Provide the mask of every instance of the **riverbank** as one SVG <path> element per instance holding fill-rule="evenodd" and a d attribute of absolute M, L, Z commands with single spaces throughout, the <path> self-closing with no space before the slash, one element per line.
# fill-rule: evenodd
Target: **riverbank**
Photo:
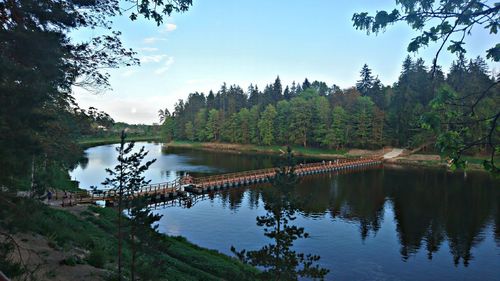
<path fill-rule="evenodd" d="M 164 147 L 185 148 L 194 149 L 217 152 L 245 154 L 264 154 L 281 155 L 286 149 L 286 147 L 277 145 L 271 146 L 263 146 L 248 144 L 218 143 L 213 142 L 172 141 L 164 144 Z M 390 148 L 376 150 L 356 149 L 342 149 L 338 150 L 332 149 L 306 148 L 299 146 L 292 146 L 295 156 L 310 158 L 330 159 L 368 157 L 379 157 L 390 151 Z M 385 161 L 388 163 L 405 166 L 411 166 L 433 168 L 449 169 L 447 162 L 438 155 L 434 154 L 414 154 L 408 155 L 406 152 L 404 155 Z M 82 139 L 77 142 L 83 147 L 86 148 L 101 145 L 120 143 L 120 137 L 110 137 L 108 138 L 94 138 Z M 468 163 L 467 170 L 480 171 L 484 171 L 482 163 L 485 157 L 471 156 L 463 156 Z M 162 141 L 161 137 L 157 136 L 132 136 L 127 138 L 127 141 Z"/>
<path fill-rule="evenodd" d="M 4 256 L 0 254 L 0 271 L 11 277 L 24 271 L 32 271 L 31 276 L 35 280 L 115 280 L 117 264 L 116 254 L 118 242 L 115 236 L 117 229 L 116 221 L 117 213 L 115 209 L 90 206 L 76 206 L 69 208 L 51 207 L 35 200 L 15 197 L 5 193 L 0 193 L 0 242 L 5 242 L 7 235 L 12 237 L 19 246 L 23 264 L 16 265 L 2 260 Z M 143 245 L 138 258 L 136 272 L 153 280 L 255 280 L 258 272 L 255 268 L 243 264 L 237 260 L 217 252 L 199 247 L 180 237 L 170 237 L 156 232 L 154 242 Z M 125 240 L 123 251 L 124 269 L 125 275 L 129 275 L 131 255 L 130 241 Z M 16 248 L 10 255 L 15 262 L 21 261 Z"/>
<path fill-rule="evenodd" d="M 247 144 L 219 143 L 211 142 L 205 143 L 200 142 L 178 141 L 172 141 L 163 145 L 167 148 L 170 147 L 187 148 L 218 152 L 237 153 L 260 154 L 273 154 L 278 155 L 286 152 L 286 147 L 282 146 L 262 146 Z M 345 158 L 349 156 L 346 150 L 323 149 L 313 148 L 306 148 L 298 146 L 292 147 L 293 151 L 296 156 L 304 157 L 321 158 L 330 159 Z"/>
<path fill-rule="evenodd" d="M 287 149 L 283 146 L 260 146 L 247 144 L 247 145 L 227 143 L 217 143 L 211 142 L 207 143 L 183 141 L 174 141 L 164 144 L 164 147 L 185 148 L 217 152 L 257 154 L 271 154 L 278 155 L 283 153 Z M 298 146 L 292 148 L 296 156 L 303 157 L 325 159 L 351 158 L 366 157 L 380 157 L 393 149 L 389 148 L 374 150 L 359 149 L 339 150 L 334 150 L 314 148 L 306 148 Z M 404 166 L 409 166 L 444 169 L 449 169 L 447 162 L 441 156 L 434 154 L 411 154 L 410 156 L 406 150 L 403 154 L 392 159 L 385 159 L 387 163 Z M 482 164 L 484 157 L 463 156 L 468 163 L 467 170 L 480 171 L 484 171 Z"/>

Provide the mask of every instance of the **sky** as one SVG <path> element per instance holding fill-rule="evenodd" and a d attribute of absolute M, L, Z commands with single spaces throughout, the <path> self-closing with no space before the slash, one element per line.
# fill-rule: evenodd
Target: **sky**
<path fill-rule="evenodd" d="M 114 19 L 114 28 L 122 31 L 125 46 L 133 48 L 141 62 L 141 66 L 125 67 L 111 70 L 111 89 L 100 94 L 90 93 L 78 88 L 74 89 L 76 99 L 81 108 L 93 106 L 110 114 L 115 120 L 135 124 L 151 124 L 158 121 L 158 110 L 166 108 L 172 111 L 174 104 L 180 99 L 186 99 L 189 93 L 217 91 L 223 82 L 240 85 L 245 90 L 252 83 L 262 89 L 279 75 L 283 85 L 289 85 L 294 81 L 301 82 L 305 79 L 323 81 L 330 85 L 336 84 L 342 88 L 353 87 L 365 62 L 385 85 L 391 85 L 397 80 L 403 59 L 408 55 L 406 49 L 409 42 L 416 34 L 404 22 L 389 27 L 384 33 L 367 35 L 364 31 L 356 30 L 352 25 L 352 15 L 357 12 L 374 12 L 378 10 L 392 10 L 395 6 L 395 0 L 358 0 L 354 1 L 340 0 L 227 0 L 209 1 L 193 0 L 193 5 L 187 13 L 171 15 L 160 27 L 151 21 L 131 21 L 125 16 Z M 466 40 L 467 57 L 485 56 L 485 50 L 498 43 L 499 36 L 489 35 L 486 30 L 478 26 Z M 423 57 L 430 66 L 438 46 L 433 45 L 410 56 Z M 446 70 L 456 56 L 442 51 L 438 63 Z M 74 32 L 73 39 L 79 40 L 98 35 L 98 31 Z M 500 64 L 490 63 L 491 70 L 500 72 Z"/>

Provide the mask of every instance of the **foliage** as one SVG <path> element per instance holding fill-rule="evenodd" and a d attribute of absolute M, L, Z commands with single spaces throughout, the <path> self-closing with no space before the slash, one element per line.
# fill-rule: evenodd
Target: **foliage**
<path fill-rule="evenodd" d="M 445 75 L 439 68 L 429 68 L 422 59 L 412 59 L 409 55 L 403 62 L 398 80 L 393 86 L 384 86 L 368 66 L 364 65 L 356 88 L 341 89 L 334 85 L 329 87 L 322 81 L 305 82 L 301 85 L 294 82 L 285 88 L 286 95 L 273 95 L 280 100 L 271 99 L 272 89 L 283 88 L 278 78 L 262 92 L 254 85 L 249 86 L 246 98 L 242 97 L 239 86 L 233 85 L 228 88 L 225 83 L 217 93 L 210 92 L 207 97 L 202 93 L 191 94 L 186 101 L 179 102 L 172 121 L 169 125 L 174 140 L 192 140 L 184 134 L 174 133 L 190 127 L 189 122 L 194 122 L 196 141 L 201 142 L 220 141 L 234 143 L 273 146 L 278 145 L 299 145 L 303 147 L 338 149 L 351 147 L 368 148 L 372 149 L 390 145 L 414 149 L 425 147 L 452 159 L 452 163 L 460 163 L 459 155 L 490 154 L 490 165 L 496 157 L 493 152 L 498 145 L 498 131 L 491 129 L 498 126 L 495 119 L 499 101 L 498 77 L 492 77 L 484 60 L 479 57 L 468 61 L 461 57 L 453 63 L 449 73 Z M 463 148 L 452 153 L 451 146 L 439 140 L 452 140 L 445 135 L 440 135 L 449 130 L 456 131 Z M 472 130 L 460 130 L 457 125 L 475 123 Z M 447 95 L 439 90 L 449 86 L 457 94 Z M 478 102 L 476 93 L 482 93 L 483 99 Z M 239 104 L 229 110 L 227 104 Z M 471 143 L 479 144 L 470 148 Z M 165 123 L 161 128 L 166 129 Z"/>
<path fill-rule="evenodd" d="M 157 160 L 155 159 L 148 161 L 143 165 L 142 162 L 147 154 L 143 147 L 137 152 L 132 152 L 134 145 L 133 141 L 125 146 L 125 132 L 122 130 L 120 147 L 116 147 L 118 164 L 112 169 L 105 169 L 109 176 L 102 184 L 111 188 L 116 191 L 118 202 L 118 235 L 118 279 L 122 280 L 122 237 L 123 227 L 121 214 L 127 201 L 131 198 L 135 198 L 136 193 L 143 186 L 150 182 L 144 179 L 143 173 Z M 136 230 L 137 226 L 143 226 L 144 216 L 148 217 L 150 210 L 149 208 L 144 208 L 144 204 L 140 199 L 132 200 L 129 210 L 131 215 L 133 243 L 135 245 L 135 240 Z M 134 268 L 135 262 L 135 246 L 132 254 L 133 255 L 132 268 Z M 134 270 L 132 270 L 132 278 L 134 278 Z"/>
<path fill-rule="evenodd" d="M 87 262 L 88 264 L 98 268 L 102 268 L 105 266 L 106 262 L 106 254 L 100 247 L 96 247 L 93 249 L 92 250 L 87 258 Z"/>
<path fill-rule="evenodd" d="M 354 14 L 352 19 L 355 28 L 375 33 L 382 31 L 389 25 L 399 22 L 405 22 L 419 33 L 408 45 L 408 52 L 415 52 L 431 43 L 439 42 L 439 47 L 433 60 L 432 75 L 434 79 L 431 89 L 419 89 L 415 92 L 429 92 L 426 98 L 427 102 L 437 95 L 433 101 L 433 107 L 441 112 L 425 113 L 415 100 L 399 95 L 403 110 L 392 115 L 399 123 L 416 125 L 415 120 L 409 120 L 402 115 L 410 110 L 420 112 L 424 117 L 423 127 L 435 129 L 437 148 L 451 158 L 454 168 L 464 167 L 465 162 L 461 159 L 464 152 L 479 150 L 487 151 L 491 157 L 484 162 L 484 168 L 498 175 L 499 169 L 495 162 L 496 154 L 499 149 L 499 124 L 500 112 L 498 108 L 499 92 L 498 87 L 499 77 L 489 77 L 485 62 L 479 58 L 467 65 L 465 59 L 466 48 L 465 43 L 466 37 L 471 34 L 472 29 L 480 27 L 487 29 L 492 38 L 496 35 L 500 26 L 500 4 L 484 0 L 411 0 L 409 1 L 396 1 L 398 8 L 391 11 L 378 11 L 374 17 L 365 12 Z M 442 82 L 442 75 L 437 63 L 440 53 L 445 46 L 452 53 L 457 53 L 458 61 L 453 64 L 446 82 L 459 94 L 452 96 L 446 94 L 447 90 L 438 92 Z M 496 62 L 500 61 L 500 43 L 486 50 L 486 58 Z M 402 132 L 400 141 L 409 138 L 419 139 L 418 135 L 410 136 L 411 132 Z M 417 68 L 423 69 L 422 64 L 417 61 Z M 408 70 L 406 62 L 403 71 Z M 454 115 L 454 119 L 450 119 L 449 115 Z"/>
<path fill-rule="evenodd" d="M 21 277 L 26 275 L 26 271 L 22 264 L 18 261 L 19 257 L 16 260 L 16 256 L 18 253 L 19 248 L 17 248 L 17 245 L 10 235 L 6 234 L 7 233 L 0 232 L 0 272 L 1 272 L 12 278 L 17 277 Z"/>
<path fill-rule="evenodd" d="M 270 145 L 275 142 L 274 141 L 274 121 L 277 113 L 273 105 L 269 104 L 266 108 L 262 114 L 258 124 L 259 132 L 262 140 L 262 144 L 266 145 Z"/>
<path fill-rule="evenodd" d="M 399 9 L 394 9 L 391 11 L 378 11 L 374 17 L 365 12 L 359 13 L 355 13 L 352 18 L 354 25 L 357 29 L 365 30 L 368 33 L 377 33 L 386 29 L 388 25 L 398 22 L 405 22 L 413 29 L 420 33 L 418 36 L 412 39 L 408 46 L 408 52 L 415 52 L 433 42 L 442 42 L 433 63 L 435 67 L 437 64 L 437 59 L 442 48 L 448 43 L 447 49 L 452 53 L 463 54 L 466 52 L 465 46 L 465 37 L 471 34 L 471 30 L 475 27 L 482 27 L 488 30 L 491 35 L 496 35 L 500 25 L 500 18 L 499 14 L 500 8 L 498 4 L 483 0 L 412 0 L 408 1 L 396 1 Z M 500 45 L 497 44 L 486 51 L 487 57 L 495 61 L 499 61 Z"/>
<path fill-rule="evenodd" d="M 131 279 L 136 281 L 135 275 L 138 273 L 136 269 L 138 262 L 138 257 L 140 253 L 144 253 L 148 248 L 148 247 L 156 244 L 154 234 L 157 230 L 157 226 L 151 227 L 154 223 L 160 220 L 162 216 L 157 214 L 152 214 L 152 210 L 149 206 L 149 198 L 142 196 L 134 196 L 132 200 L 129 201 L 129 206 L 128 211 L 130 219 L 130 230 L 129 234 L 130 238 L 132 260 L 131 261 Z"/>
<path fill-rule="evenodd" d="M 273 197 L 273 200 L 265 200 L 266 215 L 257 217 L 257 225 L 264 228 L 264 235 L 274 241 L 258 250 L 247 251 L 243 250 L 238 252 L 233 246 L 230 250 L 241 260 L 252 265 L 264 268 L 263 272 L 259 275 L 262 280 L 299 280 L 299 278 L 310 278 L 323 280 L 329 270 L 320 267 L 316 263 L 321 258 L 315 255 L 299 253 L 293 250 L 293 244 L 295 240 L 308 237 L 308 233 L 306 233 L 302 227 L 298 227 L 292 224 L 295 219 L 296 209 L 293 204 L 294 200 L 291 195 L 292 187 L 297 183 L 298 178 L 295 172 L 295 161 L 290 147 L 288 147 L 286 156 L 284 160 L 277 171 L 275 176 L 270 178 L 273 187 L 272 191 L 267 192 L 267 196 Z"/>
<path fill-rule="evenodd" d="M 3 169 L 0 173 L 0 184 L 15 188 L 20 181 L 30 181 L 33 188 L 36 180 L 41 190 L 51 184 L 44 181 L 38 175 L 45 173 L 46 163 L 66 169 L 76 161 L 82 151 L 75 141 L 79 136 L 94 132 L 101 126 L 107 127 L 114 122 L 109 116 L 92 108 L 86 111 L 77 107 L 71 92 L 76 86 L 93 92 L 100 92 L 109 88 L 109 80 L 108 69 L 139 64 L 138 59 L 134 58 L 135 52 L 122 45 L 120 30 L 115 30 L 112 20 L 117 16 L 124 14 L 134 20 L 141 16 L 161 24 L 164 17 L 176 12 L 184 12 L 192 5 L 192 0 L 161 1 L 157 0 L 90 1 L 70 0 L 66 1 L 11 0 L 0 2 L 0 105 L 0 133 L 2 137 L 0 141 L 0 165 Z M 68 34 L 79 29 L 89 29 L 100 30 L 97 36 L 81 42 L 75 42 Z M 130 6 L 123 10 L 124 5 Z"/>
<path fill-rule="evenodd" d="M 14 197 L 8 194 L 0 193 L 0 228 L 11 233 L 35 233 L 44 237 L 52 237 L 58 248 L 79 248 L 90 252 L 86 259 L 89 264 L 91 259 L 96 258 L 97 266 L 103 259 L 105 270 L 116 270 L 116 252 L 118 243 L 116 233 L 118 213 L 116 209 L 91 206 L 78 216 L 65 210 L 52 208 L 44 204 L 31 199 Z M 254 280 L 257 270 L 223 254 L 194 245 L 180 237 L 170 237 L 157 233 L 153 233 L 155 244 L 146 244 L 135 269 L 142 280 Z M 124 275 L 129 275 L 131 256 L 131 244 L 128 236 L 123 236 L 127 243 L 123 244 L 124 264 Z M 0 262 L 0 266 L 7 265 Z M 21 216 L 24 220 L 18 220 Z M 6 252 L 0 251 L 0 255 Z M 123 217 L 124 222 L 128 219 Z"/>

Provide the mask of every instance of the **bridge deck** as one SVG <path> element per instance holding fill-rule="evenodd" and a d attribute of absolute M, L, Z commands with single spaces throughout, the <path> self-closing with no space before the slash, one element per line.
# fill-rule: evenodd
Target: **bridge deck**
<path fill-rule="evenodd" d="M 194 178 L 190 176 L 170 182 L 152 184 L 141 188 L 133 195 L 149 195 L 163 201 L 175 198 L 188 192 L 199 194 L 210 191 L 226 188 L 267 182 L 276 172 L 276 168 L 270 168 L 268 169 L 263 169 L 232 173 Z M 303 176 L 328 172 L 354 169 L 377 165 L 382 163 L 382 159 L 378 158 L 362 158 L 358 159 L 339 159 L 334 161 L 330 161 L 296 165 L 295 172 L 298 176 Z M 60 193 L 55 195 L 63 197 L 63 205 L 81 203 L 92 203 L 98 201 L 115 201 L 118 194 L 116 190 L 98 190 L 96 191 L 81 192 L 62 195 Z"/>

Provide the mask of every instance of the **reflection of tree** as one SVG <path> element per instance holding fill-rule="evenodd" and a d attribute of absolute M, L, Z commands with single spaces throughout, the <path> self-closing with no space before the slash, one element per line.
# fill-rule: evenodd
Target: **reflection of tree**
<path fill-rule="evenodd" d="M 257 225 L 264 228 L 264 235 L 274 241 L 258 250 L 250 251 L 243 250 L 238 252 L 232 247 L 231 249 L 241 260 L 254 266 L 264 268 L 260 278 L 267 280 L 298 280 L 299 277 L 305 277 L 317 279 L 323 279 L 329 270 L 322 268 L 315 264 L 321 257 L 309 254 L 298 253 L 292 249 L 294 241 L 300 238 L 307 238 L 308 235 L 303 228 L 290 223 L 295 220 L 295 213 L 294 200 L 292 194 L 293 188 L 297 182 L 297 177 L 294 172 L 293 157 L 289 148 L 288 150 L 287 165 L 283 165 L 278 169 L 274 178 L 271 178 L 273 188 L 263 189 L 263 195 L 265 203 L 266 215 L 257 217 Z"/>
<path fill-rule="evenodd" d="M 84 170 L 88 167 L 89 161 L 88 154 L 86 153 L 84 153 L 78 160 L 76 163 L 74 163 L 72 167 L 69 168 L 74 169 L 77 167 L 80 166 L 81 169 Z"/>
<path fill-rule="evenodd" d="M 365 171 L 365 173 L 345 175 L 338 175 L 338 182 L 333 183 L 339 186 L 333 190 L 335 190 L 334 196 L 330 200 L 330 212 L 333 217 L 339 217 L 347 220 L 359 222 L 360 228 L 360 233 L 363 240 L 367 238 L 370 232 L 375 234 L 380 228 L 383 218 L 383 213 L 385 201 L 385 194 L 383 188 L 381 177 L 384 175 L 378 171 Z"/>
<path fill-rule="evenodd" d="M 294 186 L 293 189 L 294 206 L 302 213 L 307 217 L 312 216 L 316 216 L 325 214 L 326 210 L 328 210 L 329 204 L 329 196 L 324 196 L 329 194 L 329 183 L 331 179 L 325 174 L 320 175 L 316 175 L 312 177 L 308 177 L 302 178 L 300 184 Z"/>
<path fill-rule="evenodd" d="M 236 188 L 232 189 L 224 190 L 220 191 L 220 196 L 223 208 L 229 207 L 230 210 L 236 210 L 241 206 L 245 192 L 245 190 L 241 188 Z"/>
<path fill-rule="evenodd" d="M 447 175 L 436 172 L 426 171 L 416 176 L 414 181 L 409 182 L 404 174 L 395 173 L 391 175 L 391 181 L 402 185 L 395 184 L 388 192 L 391 196 L 394 206 L 395 218 L 397 222 L 397 229 L 401 245 L 401 254 L 405 260 L 420 249 L 425 241 L 428 259 L 432 259 L 433 253 L 438 251 L 442 242 L 447 238 L 451 254 L 456 265 L 462 261 L 466 267 L 472 258 L 471 249 L 484 239 L 482 233 L 494 214 L 493 210 L 495 197 L 495 191 L 483 177 L 476 177 L 470 176 L 466 181 L 453 175 Z"/>
<path fill-rule="evenodd" d="M 274 167 L 274 160 L 277 156 L 261 154 L 254 155 L 250 154 L 241 154 L 228 152 L 226 153 L 212 153 L 208 151 L 192 150 L 193 149 L 170 147 L 161 153 L 168 154 L 170 153 L 183 155 L 187 157 L 187 161 L 188 163 L 196 166 L 201 165 L 208 167 L 215 167 L 221 170 L 218 172 L 237 172 L 243 170 L 250 170 Z"/>
<path fill-rule="evenodd" d="M 259 190 L 255 188 L 250 188 L 248 191 L 249 200 L 248 201 L 250 210 L 251 209 L 258 209 L 259 205 L 260 194 L 260 190 Z"/>

